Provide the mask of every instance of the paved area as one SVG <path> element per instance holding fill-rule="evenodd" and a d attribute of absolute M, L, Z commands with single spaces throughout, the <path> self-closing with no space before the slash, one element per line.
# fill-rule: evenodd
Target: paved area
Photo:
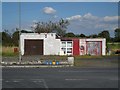
<path fill-rule="evenodd" d="M 79 68 L 71 67 L 68 67 L 64 68 L 2 68 L 2 87 L 5 88 L 47 88 L 45 89 L 52 88 L 118 88 L 118 69 L 116 68 Z"/>

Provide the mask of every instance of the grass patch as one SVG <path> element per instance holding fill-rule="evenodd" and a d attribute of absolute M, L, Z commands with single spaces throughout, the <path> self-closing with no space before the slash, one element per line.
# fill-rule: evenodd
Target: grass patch
<path fill-rule="evenodd" d="M 17 47 L 12 46 L 14 47 L 4 47 L 3 45 L 2 50 L 0 53 L 3 55 L 1 56 L 15 56 L 19 55 L 19 52 L 14 52 L 14 48 L 19 48 Z"/>
<path fill-rule="evenodd" d="M 119 49 L 120 49 L 120 43 L 107 43 L 108 48 L 109 48 L 113 51 L 115 51 Z"/>
<path fill-rule="evenodd" d="M 99 59 L 101 60 L 75 60 L 75 66 L 78 67 L 113 67 L 111 66 L 117 67 L 118 63 L 118 60 L 111 61 L 107 61 L 103 60 Z"/>

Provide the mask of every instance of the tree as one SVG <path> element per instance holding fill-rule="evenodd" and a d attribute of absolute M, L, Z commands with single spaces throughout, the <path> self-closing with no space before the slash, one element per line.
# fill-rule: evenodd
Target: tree
<path fill-rule="evenodd" d="M 66 37 L 75 37 L 75 34 L 71 32 L 67 33 L 63 36 Z"/>
<path fill-rule="evenodd" d="M 39 33 L 51 33 L 51 32 L 55 33 L 60 36 L 61 36 L 61 37 L 65 35 L 67 27 L 69 24 L 68 20 L 64 20 L 62 19 L 57 22 L 51 22 L 53 21 L 45 22 L 39 22 L 35 23 L 35 27 L 33 28 L 34 30 L 34 32 Z"/>
<path fill-rule="evenodd" d="M 98 34 L 98 37 L 106 38 L 107 41 L 110 41 L 110 36 L 109 31 L 105 30 L 103 31 L 102 32 Z"/>
<path fill-rule="evenodd" d="M 87 37 L 83 34 L 80 34 L 81 39 L 82 38 Z"/>
<path fill-rule="evenodd" d="M 2 46 L 11 46 L 12 44 L 12 40 L 10 35 L 8 31 L 9 30 L 4 30 L 2 33 Z"/>
<path fill-rule="evenodd" d="M 114 31 L 115 35 L 115 40 L 116 42 L 120 42 L 120 28 L 115 29 L 115 33 Z"/>
<path fill-rule="evenodd" d="M 21 33 L 33 33 L 35 32 L 31 31 L 21 30 Z"/>
<path fill-rule="evenodd" d="M 19 45 L 18 40 L 19 42 L 19 31 L 17 29 L 12 35 L 12 41 L 14 46 L 18 46 Z"/>
<path fill-rule="evenodd" d="M 88 37 L 92 38 L 97 38 L 99 36 L 97 34 L 93 34 Z"/>

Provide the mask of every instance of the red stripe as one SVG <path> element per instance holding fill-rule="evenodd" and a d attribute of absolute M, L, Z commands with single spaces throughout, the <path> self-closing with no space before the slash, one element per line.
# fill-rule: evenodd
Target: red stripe
<path fill-rule="evenodd" d="M 79 39 L 73 39 L 73 55 L 80 55 L 79 48 Z"/>
<path fill-rule="evenodd" d="M 101 42 L 101 56 L 102 54 L 102 40 Z"/>

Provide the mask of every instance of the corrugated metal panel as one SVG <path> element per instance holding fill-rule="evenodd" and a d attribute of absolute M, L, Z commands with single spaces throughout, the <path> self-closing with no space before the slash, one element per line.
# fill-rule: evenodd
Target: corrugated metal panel
<path fill-rule="evenodd" d="M 102 42 L 100 41 L 87 41 L 86 44 L 87 42 L 86 50 L 87 54 L 94 55 L 102 55 Z"/>
<path fill-rule="evenodd" d="M 73 55 L 80 55 L 79 50 L 79 39 L 73 39 Z"/>
<path fill-rule="evenodd" d="M 43 55 L 43 40 L 37 39 L 36 40 L 34 39 L 35 40 L 31 39 L 25 39 L 25 55 Z"/>

